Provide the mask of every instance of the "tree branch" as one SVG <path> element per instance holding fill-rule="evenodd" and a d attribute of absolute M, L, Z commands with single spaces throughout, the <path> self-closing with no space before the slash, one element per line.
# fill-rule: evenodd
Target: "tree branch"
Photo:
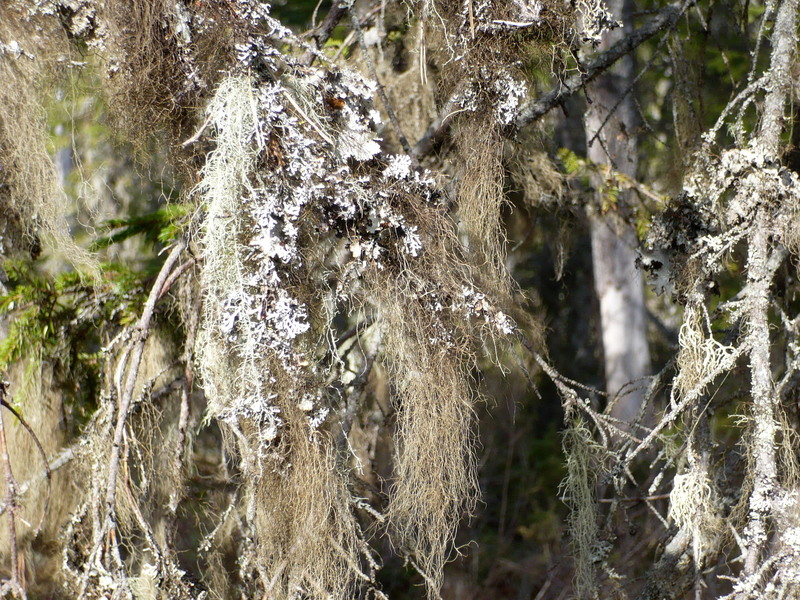
<path fill-rule="evenodd" d="M 557 88 L 535 100 L 523 106 L 515 122 L 515 126 L 518 130 L 537 120 L 552 109 L 560 105 L 567 99 L 587 84 L 596 78 L 624 56 L 632 52 L 643 43 L 660 32 L 673 28 L 684 13 L 695 0 L 685 0 L 684 2 L 667 5 L 654 17 L 644 25 L 626 36 L 607 50 L 598 55 L 589 65 L 585 66 L 585 70 L 561 83 Z"/>
<path fill-rule="evenodd" d="M 17 410 L 12 407 L 5 399 L 0 398 L 0 404 L 13 414 L 14 416 L 26 430 L 33 440 L 42 458 L 44 465 L 47 481 L 47 493 L 41 518 L 34 532 L 34 538 L 40 531 L 48 510 L 51 494 L 51 479 L 52 479 L 50 467 L 48 463 L 46 454 L 38 438 L 32 428 Z"/>
<path fill-rule="evenodd" d="M 17 509 L 16 501 L 17 493 L 17 485 L 13 473 L 10 458 L 8 452 L 7 439 L 5 433 L 2 411 L 0 411 L 0 455 L 4 468 L 6 492 L 6 503 L 8 507 L 9 525 L 8 529 L 10 549 L 10 590 L 16 597 L 27 598 L 25 591 L 20 580 L 20 565 L 17 542 L 15 513 Z M 0 397 L 5 396 L 7 389 L 8 383 L 3 381 L 0 385 Z"/>
<path fill-rule="evenodd" d="M 334 4 L 328 12 L 325 18 L 318 28 L 318 32 L 312 36 L 314 39 L 318 48 L 324 45 L 347 10 L 346 6 L 340 3 L 334 2 Z M 314 51 L 308 50 L 304 54 L 300 60 L 301 64 L 307 67 L 312 65 L 316 57 Z"/>
<path fill-rule="evenodd" d="M 748 237 L 747 271 L 749 292 L 747 317 L 748 331 L 746 340 L 750 353 L 751 392 L 753 400 L 754 436 L 753 443 L 754 479 L 744 539 L 748 549 L 744 559 L 744 575 L 751 578 L 756 575 L 769 535 L 769 520 L 774 510 L 772 504 L 778 490 L 778 476 L 776 447 L 778 399 L 772 379 L 771 352 L 768 315 L 772 277 L 769 268 L 770 231 L 773 218 L 769 207 L 758 197 L 748 196 L 747 200 L 755 204 L 756 215 L 754 225 Z M 772 36 L 773 48 L 768 76 L 769 84 L 765 100 L 761 127 L 753 143 L 768 157 L 777 158 L 784 126 L 783 117 L 792 82 L 790 68 L 795 55 L 798 0 L 784 0 L 778 11 Z"/>
<path fill-rule="evenodd" d="M 595 57 L 593 61 L 579 74 L 570 78 L 548 93 L 526 104 L 521 108 L 513 127 L 512 134 L 539 119 L 552 109 L 563 104 L 566 100 L 608 69 L 617 61 L 634 50 L 643 43 L 658 33 L 674 27 L 678 20 L 696 0 L 685 0 L 680 3 L 670 4 L 657 13 L 650 21 Z M 458 91 L 449 98 L 440 114 L 428 128 L 413 148 L 412 155 L 419 160 L 429 154 L 446 132 L 449 126 L 448 118 L 456 111 L 458 95 Z"/>
<path fill-rule="evenodd" d="M 95 543 L 99 545 L 106 530 L 113 529 L 117 480 L 119 468 L 120 456 L 126 421 L 132 400 L 146 341 L 149 335 L 151 323 L 157 301 L 172 270 L 186 246 L 186 240 L 181 240 L 173 249 L 164 264 L 151 290 L 140 319 L 135 328 L 135 339 L 128 368 L 128 374 L 124 390 L 120 401 L 109 463 L 105 503 L 106 511 L 104 523 L 100 529 L 95 535 Z"/>

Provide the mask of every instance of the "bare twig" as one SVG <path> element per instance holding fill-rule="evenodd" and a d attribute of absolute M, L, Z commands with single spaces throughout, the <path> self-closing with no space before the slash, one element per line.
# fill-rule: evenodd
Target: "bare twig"
<path fill-rule="evenodd" d="M 159 296 L 159 300 L 170 290 L 175 281 L 191 268 L 203 260 L 203 256 L 202 255 L 194 257 L 182 264 L 174 270 L 164 284 Z"/>
<path fill-rule="evenodd" d="M 284 90 L 284 96 L 291 105 L 320 136 L 325 141 L 332 146 L 335 146 L 335 142 L 313 118 L 302 109 L 287 90 Z"/>
<path fill-rule="evenodd" d="M 658 494 L 656 495 L 634 497 L 612 498 L 605 498 L 597 499 L 599 503 L 633 502 L 637 503 L 669 499 L 670 494 Z"/>
<path fill-rule="evenodd" d="M 364 367 L 353 382 L 351 391 L 347 398 L 344 414 L 342 419 L 340 437 L 338 444 L 340 451 L 342 451 L 347 441 L 358 407 L 358 403 L 367 385 L 381 341 L 379 334 L 371 346 L 365 353 Z"/>
<path fill-rule="evenodd" d="M 5 399 L 0 398 L 0 404 L 12 413 L 29 434 L 33 440 L 42 458 L 44 465 L 47 481 L 47 494 L 45 500 L 41 518 L 34 532 L 34 538 L 40 531 L 48 510 L 51 494 L 51 471 L 48 463 L 46 454 L 37 436 L 31 427 L 18 411 L 11 406 Z"/>
<path fill-rule="evenodd" d="M 431 124 L 412 150 L 412 155 L 419 159 L 430 154 L 436 144 L 445 134 L 449 126 L 449 118 L 457 112 L 459 92 L 458 91 L 450 97 L 439 115 Z"/>
<path fill-rule="evenodd" d="M 666 34 L 658 43 L 653 54 L 645 66 L 641 68 L 636 76 L 632 78 L 625 90 L 621 93 L 612 107 L 607 112 L 602 122 L 593 135 L 586 143 L 588 149 L 599 139 L 601 133 L 609 121 L 613 118 L 617 110 L 631 95 L 638 82 L 649 70 L 658 57 L 662 55 L 661 49 L 668 37 Z M 609 157 L 611 164 L 614 163 L 613 157 Z"/>
<path fill-rule="evenodd" d="M 313 35 L 317 48 L 322 47 L 346 12 L 347 8 L 342 4 L 334 1 L 334 4 L 328 12 L 325 18 L 318 28 L 318 33 Z M 307 67 L 312 65 L 316 57 L 314 51 L 307 50 L 300 60 L 301 64 Z"/>
<path fill-rule="evenodd" d="M 473 0 L 469 0 L 468 6 L 469 10 L 469 19 L 470 25 L 471 39 L 475 40 L 475 26 L 474 17 Z"/>
<path fill-rule="evenodd" d="M 641 443 L 626 454 L 622 462 L 624 466 L 630 465 L 631 461 L 650 445 L 662 431 L 672 424 L 688 407 L 692 405 L 708 386 L 720 375 L 730 370 L 737 360 L 746 350 L 746 346 L 742 345 L 735 349 L 718 365 L 703 376 L 683 397 L 678 403 L 674 405 L 668 413 L 662 417 L 658 423 L 641 442 Z"/>
<path fill-rule="evenodd" d="M 358 17 L 354 9 L 350 9 L 351 22 L 358 38 L 361 49 L 364 55 L 373 78 L 377 85 L 378 93 L 398 138 L 404 151 L 416 162 L 412 149 L 406 137 L 401 128 L 399 120 L 387 96 L 384 88 L 379 80 L 375 66 L 367 47 Z"/>
<path fill-rule="evenodd" d="M 194 377 L 194 346 L 199 323 L 199 318 L 202 300 L 202 296 L 198 294 L 195 299 L 194 305 L 188 316 L 189 320 L 184 348 L 184 372 L 178 428 L 178 433 L 175 448 L 175 467 L 177 473 L 183 473 L 184 467 L 183 463 L 186 450 L 186 434 L 189 422 L 191 404 L 190 403 Z M 177 507 L 183 496 L 182 486 L 180 486 L 171 492 L 169 507 L 173 514 L 173 519 L 177 519 Z"/>
<path fill-rule="evenodd" d="M 16 525 L 16 519 L 15 515 L 17 508 L 16 502 L 17 492 L 17 485 L 13 473 L 10 458 L 8 452 L 7 439 L 5 433 L 2 411 L 0 411 L 0 456 L 4 467 L 6 494 L 6 504 L 9 508 L 8 513 L 9 523 L 8 530 L 10 549 L 10 579 L 9 584 L 11 593 L 20 598 L 28 598 L 21 581 L 21 567 L 17 542 Z M 5 396 L 7 389 L 8 383 L 4 381 L 0 383 L 0 396 Z"/>
<path fill-rule="evenodd" d="M 198 543 L 197 547 L 199 555 L 204 555 L 210 551 L 217 535 L 225 524 L 228 518 L 237 506 L 241 491 L 239 488 L 229 494 L 229 501 L 228 505 L 221 515 L 219 520 L 215 527 L 208 533 L 204 536 L 202 540 Z"/>
<path fill-rule="evenodd" d="M 156 539 L 152 528 L 145 518 L 141 511 L 137 497 L 135 497 L 130 484 L 130 474 L 127 463 L 123 463 L 124 472 L 122 478 L 122 485 L 127 501 L 132 513 L 136 520 L 142 533 L 148 544 L 150 551 L 161 565 L 165 564 L 164 553 Z"/>
<path fill-rule="evenodd" d="M 51 474 L 71 462 L 75 457 L 75 451 L 73 447 L 69 447 L 64 449 L 58 454 L 49 460 L 49 470 Z M 30 488 L 47 475 L 40 474 L 35 477 L 28 480 L 17 486 L 17 496 L 24 496 Z M 4 503 L 0 505 L 0 515 L 4 514 L 8 508 L 8 504 Z"/>
<path fill-rule="evenodd" d="M 210 114 L 209 116 L 201 126 L 191 137 L 184 141 L 181 145 L 182 147 L 186 147 L 198 141 L 210 123 L 211 123 L 212 118 Z"/>
<path fill-rule="evenodd" d="M 95 532 L 95 544 L 99 545 L 107 532 L 115 528 L 115 514 L 116 491 L 120 457 L 126 421 L 132 400 L 146 341 L 149 335 L 152 319 L 158 299 L 171 272 L 186 247 L 186 240 L 181 240 L 173 248 L 165 262 L 151 290 L 139 321 L 135 327 L 133 344 L 128 365 L 126 383 L 120 400 L 109 462 L 105 501 L 105 519 L 100 529 Z"/>

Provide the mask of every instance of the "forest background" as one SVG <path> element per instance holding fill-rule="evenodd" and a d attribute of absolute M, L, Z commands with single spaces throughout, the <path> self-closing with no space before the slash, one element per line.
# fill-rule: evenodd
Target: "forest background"
<path fill-rule="evenodd" d="M 0 221 L 2 250 L 0 459 L 3 475 L 0 509 L 0 598 L 688 598 L 800 598 L 800 547 L 797 233 L 800 181 L 796 0 L 686 0 L 675 4 L 547 0 L 289 1 L 227 0 L 9 0 L 0 6 Z"/>

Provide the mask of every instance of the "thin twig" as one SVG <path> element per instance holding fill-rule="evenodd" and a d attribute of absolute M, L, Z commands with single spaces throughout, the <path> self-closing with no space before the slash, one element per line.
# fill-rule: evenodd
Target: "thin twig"
<path fill-rule="evenodd" d="M 105 502 L 105 518 L 100 530 L 95 533 L 95 544 L 100 545 L 106 532 L 114 529 L 114 520 L 117 482 L 121 450 L 126 421 L 130 408 L 143 355 L 145 343 L 149 335 L 151 323 L 157 302 L 166 281 L 186 246 L 186 240 L 181 240 L 173 248 L 161 269 L 148 297 L 140 319 L 135 327 L 134 336 L 134 345 L 130 355 L 126 383 L 119 404 L 117 419 L 109 462 Z"/>
<path fill-rule="evenodd" d="M 324 0 L 318 0 L 318 1 L 312 13 L 312 15 L 311 20 L 313 29 L 316 29 L 317 25 L 317 18 L 319 10 Z"/>
<path fill-rule="evenodd" d="M 641 443 L 626 454 L 621 464 L 625 466 L 629 465 L 636 456 L 650 445 L 661 432 L 670 425 L 701 395 L 708 385 L 714 381 L 721 374 L 729 370 L 746 350 L 744 345 L 737 348 L 719 365 L 705 374 L 689 391 L 685 393 L 681 401 L 674 405 L 668 413 L 661 418 L 659 422 L 644 439 Z"/>
<path fill-rule="evenodd" d="M 471 39 L 475 40 L 475 26 L 474 17 L 473 0 L 469 0 L 468 6 L 469 12 L 469 19 L 470 25 Z"/>
<path fill-rule="evenodd" d="M 334 4 L 329 11 L 319 28 L 319 33 L 313 36 L 316 43 L 317 48 L 322 47 L 328 39 L 348 8 L 343 5 L 334 1 Z M 312 50 L 307 50 L 300 60 L 300 62 L 303 66 L 310 67 L 314 62 L 316 55 Z"/>
<path fill-rule="evenodd" d="M 8 530 L 10 549 L 10 590 L 16 596 L 22 598 L 28 598 L 20 579 L 21 568 L 17 541 L 15 512 L 18 508 L 16 504 L 17 490 L 17 485 L 14 478 L 10 458 L 8 452 L 7 439 L 5 433 L 2 411 L 0 411 L 0 455 L 4 468 L 6 492 L 6 503 L 8 507 L 9 525 Z M 7 389 L 8 383 L 3 380 L 0 384 L 0 397 L 5 396 Z"/>
<path fill-rule="evenodd" d="M 625 90 L 620 94 L 615 103 L 607 112 L 604 119 L 593 135 L 591 139 L 586 142 L 586 147 L 590 148 L 599 137 L 601 133 L 607 124 L 614 116 L 618 108 L 629 98 L 638 82 L 649 70 L 656 60 L 658 58 L 662 56 L 661 49 L 668 37 L 666 34 L 658 43 L 652 56 L 645 66 L 640 69 L 638 74 L 632 79 Z M 609 157 L 611 163 L 613 164 L 613 158 Z"/>
<path fill-rule="evenodd" d="M 212 117 L 210 114 L 208 117 L 198 130 L 189 138 L 183 142 L 182 141 L 181 147 L 186 147 L 198 141 L 207 127 L 211 123 Z"/>
<path fill-rule="evenodd" d="M 137 522 L 141 531 L 145 538 L 149 546 L 148 550 L 154 555 L 159 564 L 165 565 L 164 553 L 156 539 L 152 528 L 145 518 L 141 511 L 137 497 L 135 497 L 131 488 L 130 480 L 131 480 L 128 464 L 126 462 L 123 466 L 124 471 L 122 479 L 122 486 L 131 511 Z"/>
<path fill-rule="evenodd" d="M 203 260 L 203 256 L 202 255 L 194 257 L 182 264 L 174 270 L 164 284 L 159 296 L 159 300 L 170 290 L 175 281 L 191 268 Z"/>
<path fill-rule="evenodd" d="M 184 372 L 178 428 L 178 433 L 175 448 L 175 463 L 176 473 L 182 474 L 184 469 L 184 456 L 186 452 L 186 434 L 189 422 L 191 403 L 190 404 L 194 378 L 194 346 L 199 324 L 199 317 L 202 300 L 202 296 L 198 294 L 195 299 L 194 305 L 190 313 L 183 359 L 184 365 Z M 183 495 L 177 488 L 171 493 L 169 507 L 173 514 L 173 519 L 177 519 L 177 507 Z"/>
<path fill-rule="evenodd" d="M 670 494 L 659 494 L 655 495 L 643 496 L 638 497 L 618 498 L 602 498 L 597 501 L 600 503 L 632 502 L 645 502 L 659 500 L 669 499 Z"/>
<path fill-rule="evenodd" d="M 75 457 L 75 451 L 73 447 L 67 447 L 49 461 L 49 469 L 51 474 L 71 462 Z M 18 497 L 24 496 L 30 488 L 46 476 L 45 474 L 40 474 L 18 485 L 17 490 Z M 0 505 L 0 516 L 4 514 L 8 508 L 8 504 L 4 503 Z M 0 598 L 3 596 L 0 593 Z"/>
<path fill-rule="evenodd" d="M 367 47 L 358 17 L 354 9 L 350 9 L 351 22 L 357 34 L 360 46 L 366 60 L 372 76 L 376 83 L 379 95 L 397 136 L 405 152 L 416 162 L 412 149 L 406 137 L 403 132 L 398 118 L 392 106 L 389 101 L 384 88 L 379 80 L 375 66 Z"/>
<path fill-rule="evenodd" d="M 458 99 L 460 95 L 459 90 L 449 98 L 439 116 L 434 120 L 420 139 L 415 145 L 412 151 L 413 156 L 419 159 L 428 155 L 433 149 L 438 141 L 443 137 L 449 126 L 448 118 L 457 113 Z"/>
<path fill-rule="evenodd" d="M 353 382 L 351 392 L 348 396 L 342 421 L 342 427 L 340 444 L 340 448 L 344 446 L 351 429 L 358 407 L 358 403 L 367 385 L 381 341 L 381 337 L 379 334 L 374 341 L 372 346 L 365 354 L 365 362 L 362 370 Z"/>
<path fill-rule="evenodd" d="M 48 463 L 46 454 L 37 436 L 31 427 L 18 411 L 11 406 L 5 399 L 0 398 L 0 404 L 12 413 L 29 434 L 33 440 L 42 458 L 44 465 L 47 481 L 47 493 L 41 518 L 37 526 L 34 531 L 34 538 L 38 535 L 41 529 L 45 517 L 47 513 L 51 496 L 51 479 L 52 479 L 50 467 Z"/>
<path fill-rule="evenodd" d="M 292 106 L 304 119 L 326 142 L 332 146 L 336 145 L 335 144 L 334 140 L 327 134 L 317 122 L 300 107 L 288 91 L 289 90 L 284 90 L 284 96 Z"/>

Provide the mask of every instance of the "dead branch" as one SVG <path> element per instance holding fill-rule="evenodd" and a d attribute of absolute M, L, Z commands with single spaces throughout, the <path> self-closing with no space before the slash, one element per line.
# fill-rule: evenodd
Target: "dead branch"
<path fill-rule="evenodd" d="M 18 508 L 16 503 L 17 493 L 17 485 L 13 473 L 7 445 L 2 411 L 0 411 L 0 458 L 3 462 L 5 478 L 6 494 L 6 505 L 8 506 L 10 555 L 10 570 L 11 574 L 9 584 L 11 593 L 18 598 L 28 598 L 21 580 L 22 566 L 19 559 L 19 553 L 17 542 L 15 513 Z M 9 384 L 3 380 L 0 384 L 0 397 L 5 396 Z"/>
<path fill-rule="evenodd" d="M 48 463 L 46 454 L 37 436 L 31 427 L 18 411 L 5 401 L 5 399 L 0 398 L 0 404 L 12 413 L 29 434 L 33 440 L 43 460 L 47 482 L 47 494 L 45 500 L 41 518 L 37 526 L 34 531 L 34 538 L 40 531 L 48 510 L 51 494 L 51 481 L 52 479 L 50 467 Z"/>
<path fill-rule="evenodd" d="M 157 301 L 172 270 L 186 247 L 186 240 L 181 240 L 174 247 L 165 262 L 151 290 L 140 319 L 134 329 L 134 340 L 127 371 L 127 379 L 123 394 L 120 399 L 116 425 L 109 462 L 105 504 L 105 518 L 100 530 L 95 533 L 95 544 L 99 546 L 106 532 L 115 528 L 115 498 L 121 450 L 126 421 L 134 393 L 134 389 L 142 359 L 145 343 L 149 335 L 151 323 Z"/>
<path fill-rule="evenodd" d="M 763 211 L 759 211 L 749 242 L 747 268 L 750 288 L 747 343 L 749 347 L 755 433 L 754 440 L 755 478 L 746 533 L 749 544 L 745 564 L 745 573 L 752 576 L 759 564 L 759 558 L 767 540 L 767 521 L 771 512 L 771 500 L 777 488 L 777 464 L 775 446 L 775 437 L 777 432 L 776 411 L 776 396 L 772 380 L 768 310 L 771 278 L 766 275 L 766 265 L 768 254 L 768 215 Z"/>
<path fill-rule="evenodd" d="M 344 4 L 335 2 L 322 22 L 312 35 L 318 49 L 322 47 L 348 9 Z M 307 67 L 312 65 L 316 57 L 315 53 L 311 50 L 307 50 L 300 60 L 301 64 Z"/>
<path fill-rule="evenodd" d="M 774 388 L 770 356 L 769 311 L 770 288 L 772 276 L 769 270 L 771 217 L 768 207 L 754 198 L 756 214 L 754 226 L 748 237 L 748 253 L 747 268 L 749 292 L 748 297 L 748 327 L 747 342 L 749 346 L 754 425 L 754 488 L 750 499 L 745 538 L 747 549 L 744 565 L 744 576 L 751 578 L 755 575 L 768 540 L 769 520 L 773 512 L 772 500 L 778 490 L 778 478 L 776 448 L 778 397 Z M 778 11 L 772 36 L 773 48 L 768 76 L 770 83 L 765 100 L 761 127 L 754 143 L 769 157 L 777 157 L 784 128 L 783 120 L 786 102 L 790 95 L 792 79 L 790 69 L 795 55 L 798 0 L 784 0 Z"/>

